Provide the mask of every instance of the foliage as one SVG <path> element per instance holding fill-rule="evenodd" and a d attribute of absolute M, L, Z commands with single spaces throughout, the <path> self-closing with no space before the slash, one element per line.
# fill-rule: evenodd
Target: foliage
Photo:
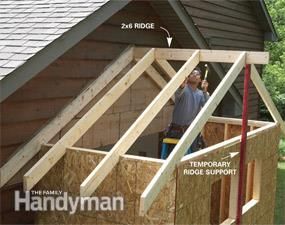
<path fill-rule="evenodd" d="M 282 157 L 283 155 L 285 158 L 285 139 L 280 139 L 279 150 L 279 151 Z"/>
<path fill-rule="evenodd" d="M 270 93 L 272 98 L 284 120 L 285 118 L 285 0 L 266 0 L 266 4 L 272 19 L 272 21 L 278 34 L 279 38 L 278 42 L 265 42 L 265 49 L 270 52 L 270 64 L 266 65 L 263 73 L 263 79 L 267 88 Z M 271 117 L 263 103 L 261 103 L 261 115 L 262 119 L 270 119 Z"/>
<path fill-rule="evenodd" d="M 285 162 L 280 162 L 278 163 L 277 178 L 276 199 L 275 204 L 275 213 L 274 224 L 277 225 L 277 224 L 284 225 L 285 223 L 285 213 L 284 215 L 285 209 L 285 203 L 284 205 L 285 199 Z"/>

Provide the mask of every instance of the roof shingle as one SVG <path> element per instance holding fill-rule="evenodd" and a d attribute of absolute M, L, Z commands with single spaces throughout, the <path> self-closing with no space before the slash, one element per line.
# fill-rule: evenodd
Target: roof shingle
<path fill-rule="evenodd" d="M 109 0 L 20 0 L 22 1 L 14 0 L 1 0 L 0 3 L 0 77 L 2 79 L 38 52 L 70 29 L 105 4 Z"/>

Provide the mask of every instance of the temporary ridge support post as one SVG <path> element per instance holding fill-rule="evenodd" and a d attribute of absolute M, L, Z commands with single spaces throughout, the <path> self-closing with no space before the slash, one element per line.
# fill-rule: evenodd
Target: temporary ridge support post
<path fill-rule="evenodd" d="M 246 150 L 247 139 L 247 135 L 248 115 L 248 93 L 250 77 L 250 65 L 246 64 L 245 68 L 244 85 L 243 103 L 242 120 L 242 130 L 241 139 L 240 152 L 239 173 L 239 177 L 237 199 L 237 206 L 236 221 L 236 225 L 240 225 L 242 221 L 242 216 L 243 196 L 244 176 L 245 170 Z"/>

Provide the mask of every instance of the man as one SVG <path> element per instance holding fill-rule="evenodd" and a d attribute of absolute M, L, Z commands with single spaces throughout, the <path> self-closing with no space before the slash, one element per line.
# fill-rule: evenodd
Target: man
<path fill-rule="evenodd" d="M 200 111 L 201 109 L 209 98 L 209 93 L 207 92 L 208 88 L 208 82 L 205 80 L 201 81 L 201 71 L 199 68 L 195 68 L 191 73 L 185 80 L 178 89 L 175 94 L 175 103 L 172 118 L 172 122 L 170 125 L 166 134 L 166 137 L 181 138 L 184 133 Z M 199 134 L 197 138 L 195 139 L 187 153 L 196 152 L 201 146 L 201 142 L 203 142 L 202 136 Z M 198 87 L 201 82 L 201 91 Z"/>

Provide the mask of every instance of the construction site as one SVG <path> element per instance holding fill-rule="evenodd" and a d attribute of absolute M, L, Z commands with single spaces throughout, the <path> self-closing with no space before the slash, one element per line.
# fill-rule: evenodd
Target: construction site
<path fill-rule="evenodd" d="M 285 136 L 285 124 L 261 78 L 262 66 L 269 63 L 270 53 L 264 51 L 263 40 L 274 41 L 276 35 L 263 1 L 97 1 L 93 0 L 87 1 L 74 0 L 68 1 L 38 1 L 9 1 L 0 3 L 0 10 L 9 8 L 16 15 L 24 5 L 33 9 L 26 18 L 34 18 L 19 22 L 16 30 L 9 31 L 3 24 L 3 32 L 7 33 L 7 45 L 0 46 L 0 56 L 10 55 L 6 63 L 0 64 L 1 116 L 1 224 L 188 224 L 234 225 L 247 224 L 274 224 L 274 216 L 279 137 Z M 202 69 L 203 79 L 209 81 L 209 98 L 180 138 L 165 138 L 165 131 L 171 122 L 176 101 L 175 94 L 185 79 L 198 66 Z M 263 101 L 272 117 L 272 122 L 258 120 L 258 101 Z M 19 46 L 15 45 L 23 39 L 19 33 L 24 23 L 33 23 L 34 31 L 27 31 L 27 40 Z M 199 151 L 189 152 L 190 146 L 201 132 L 205 144 Z M 204 33 L 203 23 L 210 22 L 215 13 L 216 22 Z M 223 33 L 218 26 L 228 16 L 229 23 Z M 41 20 L 40 16 L 48 7 L 53 13 Z M 255 31 L 255 35 L 245 36 L 248 26 Z M 237 33 L 236 41 L 230 34 L 234 29 Z M 59 16 L 63 9 L 70 14 Z M 209 43 L 210 29 L 214 38 Z M 204 19 L 197 17 L 199 10 Z M 216 7 L 212 12 L 208 10 L 211 6 Z M 245 20 L 240 19 L 243 14 Z M 17 24 L 16 20 L 10 23 Z"/>

